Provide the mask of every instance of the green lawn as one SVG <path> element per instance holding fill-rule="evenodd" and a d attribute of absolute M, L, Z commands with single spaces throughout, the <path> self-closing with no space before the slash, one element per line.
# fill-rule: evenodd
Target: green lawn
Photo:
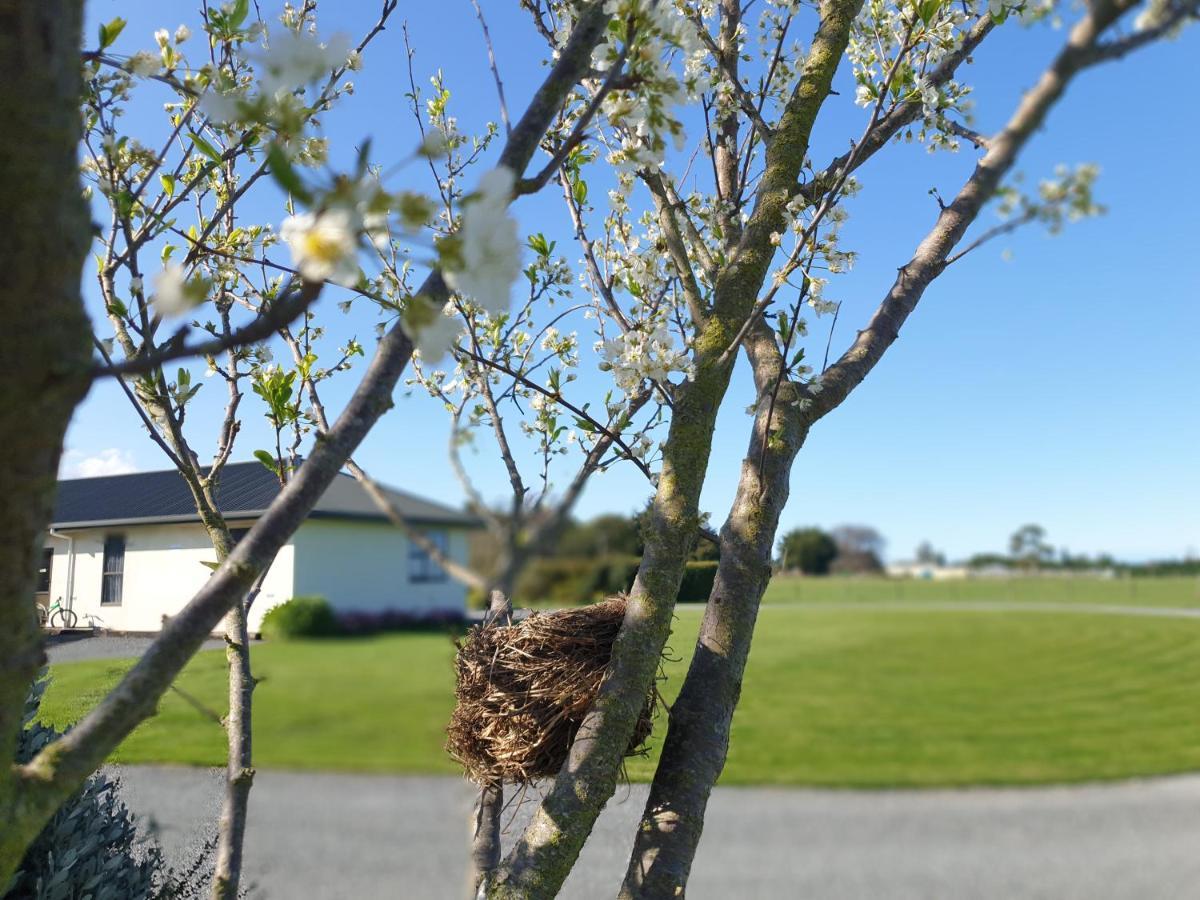
<path fill-rule="evenodd" d="M 865 605 L 843 608 L 797 604 L 764 608 L 733 731 L 733 745 L 724 778 L 726 784 L 923 785 L 1073 781 L 1165 773 L 1200 768 L 1200 621 L 1055 613 L 923 612 Z M 256 694 L 255 755 L 259 766 L 448 773 L 456 770 L 442 752 L 442 729 L 450 710 L 452 645 L 437 635 L 395 635 L 369 639 L 255 645 L 255 670 L 264 680 Z M 176 695 L 166 696 L 159 715 L 134 732 L 114 757 L 123 762 L 222 763 L 222 732 Z M 44 708 L 46 718 L 61 726 L 78 716 L 117 679 L 128 663 L 88 662 L 57 665 Z M 209 651 L 197 657 L 181 677 L 180 687 L 215 707 L 223 705 L 224 654 Z M 672 641 L 675 656 L 690 656 L 700 610 L 682 610 Z M 653 758 L 630 761 L 629 776 L 642 781 L 652 774 Z M 686 660 L 668 665 L 667 695 L 676 691 Z"/>

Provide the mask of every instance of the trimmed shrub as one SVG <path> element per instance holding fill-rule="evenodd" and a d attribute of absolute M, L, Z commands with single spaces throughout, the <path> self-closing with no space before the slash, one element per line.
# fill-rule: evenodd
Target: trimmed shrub
<path fill-rule="evenodd" d="M 287 640 L 330 636 L 339 632 L 334 612 L 325 597 L 302 597 L 293 598 L 269 610 L 264 616 L 261 629 L 262 636 L 269 640 Z"/>
<path fill-rule="evenodd" d="M 593 560 L 558 558 L 534 560 L 521 575 L 514 598 L 515 606 L 570 606 L 586 604 L 601 598 L 627 593 L 631 588 L 641 561 L 638 557 L 610 556 Z M 711 591 L 718 565 L 717 561 L 689 561 L 686 565 L 677 602 L 706 602 Z"/>
<path fill-rule="evenodd" d="M 626 593 L 631 589 L 640 563 L 640 557 L 624 556 L 613 556 L 600 559 L 596 564 L 595 575 L 593 583 L 593 592 L 601 596 L 610 596 Z"/>
<path fill-rule="evenodd" d="M 378 610 L 339 610 L 334 613 L 337 634 L 351 636 L 359 636 L 398 631 L 447 632 L 466 632 L 467 618 L 461 611 L 452 609 L 417 611 L 394 609 Z"/>
<path fill-rule="evenodd" d="M 515 606 L 570 606 L 584 604 L 592 599 L 596 577 L 596 561 L 589 559 L 561 558 L 544 558 L 534 560 L 522 571 L 515 588 L 513 601 Z"/>
<path fill-rule="evenodd" d="M 703 603 L 707 602 L 713 587 L 717 570 L 719 564 L 714 561 L 693 561 L 686 564 L 677 600 L 680 603 Z"/>

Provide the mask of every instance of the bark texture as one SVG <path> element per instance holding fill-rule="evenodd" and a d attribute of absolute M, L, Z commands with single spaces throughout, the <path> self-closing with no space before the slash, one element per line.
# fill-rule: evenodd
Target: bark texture
<path fill-rule="evenodd" d="M 10 762 L 14 757 L 26 692 L 45 656 L 34 608 L 34 590 L 42 537 L 50 521 L 63 438 L 72 412 L 88 389 L 91 332 L 80 294 L 81 267 L 88 248 L 90 225 L 80 183 L 76 153 L 81 134 L 79 65 L 81 10 L 79 2 L 0 0 L 0 206 L 3 223 L 0 257 L 0 443 L 5 450 L 0 472 L 0 677 L 0 849 L 0 886 L 8 882 L 26 847 L 52 811 L 34 805 Z"/>
<path fill-rule="evenodd" d="M 502 783 L 483 785 L 472 816 L 471 850 L 470 854 L 472 895 L 485 896 L 488 884 L 501 859 L 501 815 L 504 805 L 504 793 Z M 488 627 L 494 624 L 509 624 L 512 618 L 512 605 L 508 594 L 498 588 L 492 592 L 482 627 Z"/>
<path fill-rule="evenodd" d="M 761 401 L 732 509 L 720 533 L 720 561 L 691 663 L 677 700 L 671 706 L 666 738 L 620 897 L 675 897 L 683 894 L 702 829 L 708 796 L 724 765 L 728 749 L 732 715 L 738 701 L 760 601 L 771 576 L 771 555 L 779 518 L 789 496 L 790 469 L 807 433 L 807 426 L 797 415 L 776 415 L 768 422 L 770 404 Z M 771 330 L 760 321 L 745 338 L 760 398 L 772 389 L 782 367 Z M 798 393 L 794 384 L 783 382 L 774 408 L 792 410 Z"/>

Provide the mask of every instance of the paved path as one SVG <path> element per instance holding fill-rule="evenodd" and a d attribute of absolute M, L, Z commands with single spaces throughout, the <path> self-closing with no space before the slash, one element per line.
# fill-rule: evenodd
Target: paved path
<path fill-rule="evenodd" d="M 693 900 L 795 898 L 837 900 L 1196 900 L 1200 889 L 1200 775 L 1080 787 L 887 792 L 720 788 L 715 791 L 688 895 Z M 460 899 L 470 790 L 458 779 L 270 772 L 261 772 L 255 782 L 247 843 L 247 873 L 259 897 L 374 900 L 380 898 Z M 177 860 L 217 818 L 220 772 L 158 767 L 122 768 L 127 800 L 136 811 L 157 816 L 168 853 Z M 606 810 L 562 896 L 584 900 L 614 897 L 645 796 L 645 786 L 623 787 Z M 533 806 L 525 806 L 510 832 L 514 834 Z"/>
<path fill-rule="evenodd" d="M 154 640 L 152 636 L 136 636 L 96 635 L 72 633 L 50 637 L 47 641 L 47 654 L 50 664 L 92 659 L 125 658 L 140 657 Z M 215 639 L 206 641 L 201 649 L 217 649 L 225 646 L 222 640 Z"/>
<path fill-rule="evenodd" d="M 1200 608 L 1188 607 L 1158 607 L 1078 602 L 1002 601 L 899 601 L 893 600 L 853 601 L 822 601 L 764 604 L 760 609 L 778 611 L 828 610 L 938 612 L 1007 612 L 1062 613 L 1189 619 L 1200 619 Z"/>

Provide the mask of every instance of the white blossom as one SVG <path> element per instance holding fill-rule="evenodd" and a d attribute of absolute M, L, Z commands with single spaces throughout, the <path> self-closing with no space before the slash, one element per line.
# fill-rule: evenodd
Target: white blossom
<path fill-rule="evenodd" d="M 327 280 L 349 287 L 357 283 L 359 276 L 357 260 L 357 242 L 358 222 L 353 212 L 343 207 L 324 211 L 293 216 L 283 222 L 280 233 L 289 246 L 295 266 L 306 280 L 317 282 Z"/>
<path fill-rule="evenodd" d="M 170 34 L 167 29 L 158 29 L 154 34 L 155 41 L 160 47 L 165 48 L 168 44 L 170 40 Z"/>
<path fill-rule="evenodd" d="M 135 76 L 147 77 L 157 74 L 161 67 L 161 61 L 158 56 L 148 51 L 140 51 L 131 56 L 127 64 L 128 71 Z"/>
<path fill-rule="evenodd" d="M 348 38 L 340 34 L 332 36 L 326 44 L 322 44 L 314 34 L 286 30 L 272 34 L 268 48 L 247 55 L 258 65 L 261 89 L 265 94 L 273 95 L 283 91 L 289 92 L 319 79 L 347 63 L 351 48 Z"/>
<path fill-rule="evenodd" d="M 506 167 L 497 167 L 481 177 L 477 193 L 467 203 L 457 235 L 460 241 L 460 258 L 454 266 L 445 272 L 446 282 L 458 293 L 469 297 L 490 315 L 498 315 L 508 311 L 511 286 L 521 274 L 520 245 L 516 221 L 507 212 L 515 180 L 514 172 Z"/>
<path fill-rule="evenodd" d="M 169 263 L 153 278 L 154 294 L 151 300 L 158 312 L 165 317 L 172 317 L 186 313 L 194 304 L 193 299 L 188 290 L 187 278 L 182 265 Z"/>
<path fill-rule="evenodd" d="M 406 321 L 405 329 L 413 341 L 417 352 L 424 363 L 431 364 L 438 362 L 449 352 L 462 331 L 462 322 L 447 309 L 433 315 L 432 321 L 422 327 L 415 327 Z"/>
<path fill-rule="evenodd" d="M 611 371 L 616 386 L 628 396 L 634 393 L 645 379 L 664 383 L 672 372 L 688 372 L 689 362 L 686 351 L 675 351 L 673 336 L 665 324 L 660 324 L 648 330 L 632 329 L 613 338 L 598 342 L 595 349 L 602 357 L 601 369 Z"/>
<path fill-rule="evenodd" d="M 212 88 L 203 95 L 198 102 L 197 106 L 200 112 L 212 122 L 216 124 L 223 124 L 238 121 L 240 114 L 239 101 L 243 99 L 237 94 L 219 92 L 216 88 Z"/>
<path fill-rule="evenodd" d="M 176 30 L 174 35 L 174 39 L 177 44 L 186 42 L 190 38 L 191 34 L 189 27 L 185 24 L 181 24 Z"/>

